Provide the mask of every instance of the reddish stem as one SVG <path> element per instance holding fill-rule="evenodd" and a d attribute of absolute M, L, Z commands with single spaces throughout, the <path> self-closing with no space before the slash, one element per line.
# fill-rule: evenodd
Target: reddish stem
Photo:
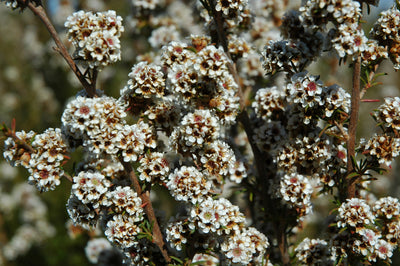
<path fill-rule="evenodd" d="M 349 124 L 348 133 L 349 137 L 347 143 L 347 174 L 353 173 L 354 169 L 352 162 L 355 155 L 355 150 L 356 134 L 358 119 L 359 110 L 360 102 L 360 86 L 361 64 L 361 56 L 358 56 L 354 63 L 353 78 L 353 84 L 351 100 L 351 108 Z M 348 180 L 347 193 L 347 198 L 352 198 L 356 197 L 356 184 L 358 179 L 352 179 Z"/>
<path fill-rule="evenodd" d="M 57 32 L 54 27 L 52 23 L 48 17 L 43 7 L 40 5 L 37 6 L 30 1 L 27 6 L 35 15 L 39 17 L 46 27 L 57 46 L 57 50 L 62 56 L 66 61 L 71 69 L 75 74 L 86 91 L 89 96 L 92 97 L 96 96 L 95 83 L 90 84 L 82 73 L 77 66 L 59 37 Z"/>
<path fill-rule="evenodd" d="M 150 222 L 153 226 L 153 230 L 152 235 L 153 241 L 159 248 L 166 262 L 171 262 L 171 258 L 169 257 L 168 252 L 166 246 L 164 242 L 163 236 L 161 231 L 156 217 L 152 205 L 150 198 L 150 191 L 143 191 L 141 186 L 135 173 L 130 163 L 124 162 L 122 158 L 120 158 L 120 162 L 121 162 L 125 170 L 129 175 L 130 179 L 135 190 L 141 199 L 142 201 L 142 205 Z"/>
<path fill-rule="evenodd" d="M 277 235 L 278 245 L 281 255 L 282 264 L 286 266 L 286 265 L 290 265 L 290 258 L 288 250 L 288 245 L 287 241 L 286 232 L 285 231 L 287 226 L 285 218 L 283 218 L 277 226 L 278 227 L 276 231 Z"/>

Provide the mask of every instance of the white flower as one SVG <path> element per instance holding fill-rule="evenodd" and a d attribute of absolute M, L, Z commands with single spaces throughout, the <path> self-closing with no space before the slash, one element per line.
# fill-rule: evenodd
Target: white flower
<path fill-rule="evenodd" d="M 99 254 L 106 250 L 112 249 L 112 246 L 110 242 L 104 238 L 96 238 L 89 240 L 85 248 L 85 253 L 90 262 L 94 264 L 98 263 Z"/>

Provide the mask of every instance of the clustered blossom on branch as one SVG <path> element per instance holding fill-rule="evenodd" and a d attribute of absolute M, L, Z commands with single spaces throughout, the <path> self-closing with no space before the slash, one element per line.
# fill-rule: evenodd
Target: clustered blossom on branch
<path fill-rule="evenodd" d="M 357 256 L 360 261 L 376 262 L 379 260 L 389 260 L 397 246 L 400 240 L 399 231 L 399 215 L 397 214 L 400 206 L 399 200 L 391 197 L 386 197 L 378 200 L 371 206 L 366 203 L 364 199 L 353 198 L 348 200 L 339 207 L 338 212 L 338 216 L 337 227 L 346 229 L 341 231 L 335 236 L 332 247 L 332 253 L 335 259 L 348 256 L 348 254 L 353 253 Z"/>
<path fill-rule="evenodd" d="M 5 141 L 5 151 L 3 154 L 4 157 L 15 165 L 21 165 L 28 169 L 29 173 L 30 173 L 29 182 L 37 187 L 39 191 L 44 191 L 53 190 L 60 184 L 60 180 L 64 173 L 62 166 L 63 163 L 66 159 L 67 147 L 60 129 L 49 128 L 43 134 L 36 134 L 32 131 L 27 133 L 23 131 L 16 133 L 16 139 L 10 138 Z M 32 151 L 21 149 L 18 142 L 22 142 L 31 143 Z"/>
<path fill-rule="evenodd" d="M 380 18 L 376 22 L 373 28 L 370 33 L 373 38 L 382 46 L 386 48 L 390 58 L 393 63 L 396 70 L 400 69 L 400 58 L 399 54 L 400 40 L 400 34 L 398 30 L 400 26 L 400 12 L 397 8 L 393 7 L 388 10 L 382 12 Z"/>
<path fill-rule="evenodd" d="M 398 43 L 399 38 L 397 29 L 399 26 L 399 11 L 394 7 L 387 11 L 383 12 L 371 30 L 368 37 L 363 31 L 359 22 L 361 18 L 361 4 L 357 1 L 348 0 L 339 2 L 330 0 L 326 1 L 307 1 L 299 8 L 299 12 L 290 11 L 284 16 L 282 24 L 282 32 L 285 39 L 278 41 L 270 41 L 266 46 L 263 52 L 263 65 L 268 74 L 273 74 L 279 71 L 285 71 L 294 74 L 299 70 L 303 69 L 313 61 L 324 51 L 334 50 L 341 59 L 354 58 L 361 54 L 363 66 L 375 65 L 384 59 L 390 57 L 394 64 L 394 68 L 398 70 Z M 328 26 L 328 23 L 332 23 L 334 27 Z"/>
<path fill-rule="evenodd" d="M 124 30 L 121 17 L 116 15 L 116 12 L 111 10 L 106 12 L 98 12 L 94 14 L 90 12 L 79 11 L 70 16 L 65 23 L 65 27 L 68 28 L 68 38 L 74 45 L 76 49 L 75 54 L 76 58 L 89 65 L 90 68 L 103 67 L 116 62 L 121 59 L 120 42 L 119 38 Z"/>
<path fill-rule="evenodd" d="M 373 161 L 373 162 L 390 166 L 393 159 L 400 154 L 400 137 L 398 132 L 398 128 L 400 107 L 399 103 L 400 99 L 397 97 L 391 98 L 387 97 L 384 104 L 380 105 L 373 115 L 383 132 L 380 134 L 375 134 L 370 140 L 360 139 L 360 149 L 363 150 L 363 154 L 367 155 L 369 160 Z"/>
<path fill-rule="evenodd" d="M 355 151 L 349 149 L 350 121 L 354 116 L 354 99 L 342 85 L 324 82 L 325 78 L 309 73 L 307 67 L 325 52 L 334 52 L 342 62 L 359 62 L 367 72 L 367 88 L 381 61 L 390 57 L 395 69 L 399 68 L 398 52 L 400 25 L 398 7 L 383 12 L 368 36 L 361 30 L 362 3 L 350 0 L 308 0 L 297 10 L 287 11 L 281 19 L 281 6 L 264 1 L 202 0 L 196 4 L 196 19 L 203 23 L 207 33 L 195 34 L 184 40 L 179 37 L 191 30 L 176 19 L 156 16 L 167 3 L 163 1 L 133 1 L 135 33 L 143 34 L 154 51 L 137 57 L 118 98 L 109 97 L 99 90 L 92 98 L 83 90 L 67 103 L 61 118 L 61 128 L 48 128 L 42 134 L 4 129 L 6 135 L 4 157 L 14 166 L 22 165 L 29 170 L 29 181 L 40 191 L 54 190 L 63 176 L 73 182 L 66 209 L 73 223 L 86 229 L 101 229 L 108 241 L 123 254 L 125 263 L 132 265 L 207 263 L 213 265 L 270 265 L 274 263 L 322 264 L 389 263 L 400 240 L 400 204 L 398 198 L 388 197 L 368 201 L 361 196 L 367 194 L 373 171 L 381 173 L 381 165 L 389 166 L 400 153 L 400 101 L 398 97 L 388 98 L 372 114 L 381 130 L 368 139 L 361 139 Z M 75 46 L 75 59 L 87 64 L 92 71 L 91 84 L 96 85 L 96 71 L 121 59 L 119 38 L 124 30 L 122 19 L 113 11 L 95 13 L 78 11 L 67 19 L 68 38 Z M 333 194 L 336 205 L 329 230 L 314 239 L 307 237 L 302 240 L 295 237 L 295 233 L 302 229 L 313 212 L 313 199 Z M 166 192 L 179 209 L 173 211 L 169 221 L 155 213 L 151 196 L 157 195 L 157 191 Z M 97 263 L 101 252 L 115 252 L 103 239 L 89 241 L 86 251 L 91 262 Z M 70 177 L 63 167 L 72 153 L 82 151 L 82 157 Z M 281 26 L 282 39 L 278 39 L 276 32 L 265 33 L 272 26 L 267 22 Z M 356 197 L 348 197 L 352 179 L 357 190 Z M 231 188 L 244 197 L 236 203 L 235 194 L 228 195 Z M 19 2 L 6 1 L 7 5 L 17 8 Z"/>

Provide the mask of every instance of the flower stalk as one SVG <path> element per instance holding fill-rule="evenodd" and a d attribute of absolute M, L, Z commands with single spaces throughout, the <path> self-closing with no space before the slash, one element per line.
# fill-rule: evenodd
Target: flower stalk
<path fill-rule="evenodd" d="M 128 174 L 134 188 L 134 189 L 141 199 L 142 201 L 142 205 L 149 220 L 152 225 L 153 230 L 152 235 L 152 239 L 154 243 L 158 246 L 166 262 L 172 262 L 170 257 L 165 243 L 163 237 L 163 235 L 160 229 L 159 224 L 155 215 L 150 198 L 150 191 L 143 191 L 135 172 L 130 163 L 124 162 L 122 158 L 119 157 L 121 163 Z"/>
<path fill-rule="evenodd" d="M 359 114 L 360 100 L 360 88 L 361 66 L 361 56 L 357 56 L 357 57 L 354 63 L 353 72 L 353 82 L 351 98 L 351 108 L 350 115 L 348 132 L 347 149 L 347 174 L 349 175 L 354 172 L 353 158 L 355 157 L 356 134 Z M 357 197 L 356 186 L 358 179 L 349 178 L 347 188 L 347 198 L 352 198 Z"/>
<path fill-rule="evenodd" d="M 54 48 L 65 60 L 78 79 L 90 98 L 96 96 L 96 82 L 94 81 L 91 83 L 88 82 L 83 74 L 78 67 L 69 53 L 67 49 L 61 40 L 58 34 L 42 5 L 37 5 L 29 1 L 27 7 L 37 16 L 38 16 L 43 23 L 53 39 L 56 44 L 57 48 Z M 97 72 L 94 76 L 97 77 Z"/>

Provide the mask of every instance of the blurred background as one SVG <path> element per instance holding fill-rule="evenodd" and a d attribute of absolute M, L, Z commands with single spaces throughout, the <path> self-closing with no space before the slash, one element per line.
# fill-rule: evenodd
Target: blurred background
<path fill-rule="evenodd" d="M 9 126 L 15 117 L 17 130 L 33 130 L 39 133 L 50 127 L 60 127 L 63 108 L 69 98 L 74 96 L 81 88 L 77 80 L 64 61 L 53 49 L 54 45 L 43 25 L 28 9 L 22 12 L 9 10 L 2 1 L 0 8 L 0 121 Z M 85 247 L 88 240 L 95 236 L 97 232 L 86 232 L 69 224 L 65 205 L 69 196 L 71 185 L 66 179 L 55 191 L 39 194 L 34 187 L 26 183 L 28 172 L 22 168 L 12 168 L 0 155 L 0 265 L 92 265 L 85 255 Z M 135 17 L 134 1 L 114 1 L 88 0 L 84 1 L 50 0 L 45 2 L 50 16 L 66 45 L 70 45 L 66 39 L 66 32 L 63 25 L 67 17 L 77 10 L 96 11 L 115 10 L 124 20 L 125 31 L 121 39 L 122 60 L 100 72 L 98 86 L 108 95 L 117 97 L 127 81 L 129 72 L 136 61 L 150 58 L 159 47 L 149 44 L 148 39 L 156 26 L 174 24 L 180 34 L 179 39 L 186 40 L 191 33 L 202 34 L 202 23 L 188 22 L 194 4 L 189 1 L 157 0 L 146 1 L 155 4 L 155 11 L 160 15 L 159 25 L 146 25 Z M 338 83 L 345 88 L 351 88 L 351 73 L 347 64 L 337 66 L 337 60 L 330 57 L 323 57 L 308 68 L 311 74 L 319 74 L 325 83 Z M 378 70 L 389 74 L 378 79 L 382 84 L 368 91 L 365 98 L 382 100 L 386 96 L 400 96 L 400 74 L 393 71 L 392 62 L 387 62 Z M 385 177 L 379 177 L 372 189 L 379 196 L 390 195 L 400 197 L 400 169 L 398 163 L 394 163 Z M 377 129 L 369 113 L 382 103 L 362 103 L 360 114 L 359 137 L 368 137 Z M 313 236 L 318 235 L 318 216 L 327 213 L 330 200 L 314 202 L 315 213 L 309 220 L 309 226 L 304 230 L 304 235 Z M 364 26 L 367 33 L 380 10 L 388 9 L 394 2 L 385 0 L 367 16 L 367 22 Z M 294 1 L 291 6 L 299 5 L 299 1 Z M 3 142 L 0 146 L 3 151 Z"/>

